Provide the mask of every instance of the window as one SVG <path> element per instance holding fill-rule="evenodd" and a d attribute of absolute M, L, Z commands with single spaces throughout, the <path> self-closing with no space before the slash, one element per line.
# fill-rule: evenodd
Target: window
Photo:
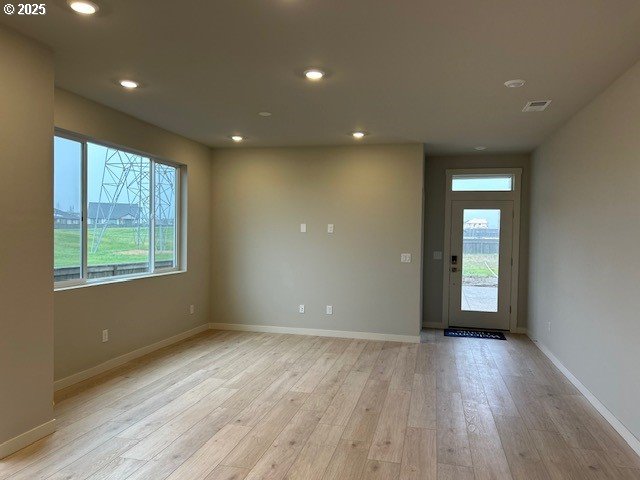
<path fill-rule="evenodd" d="M 59 286 L 104 281 L 119 277 L 141 276 L 180 269 L 178 250 L 180 235 L 180 175 L 183 168 L 133 151 L 102 144 L 73 135 L 58 133 L 54 139 L 54 281 Z"/>
<path fill-rule="evenodd" d="M 68 280 L 81 278 L 82 254 L 82 201 L 81 182 L 82 160 L 82 144 L 76 141 L 56 136 L 54 144 L 54 230 L 54 270 L 61 279 Z"/>
<path fill-rule="evenodd" d="M 514 187 L 513 176 L 511 175 L 493 175 L 472 174 L 468 175 L 453 175 L 452 179 L 451 190 L 461 192 L 467 191 L 476 192 L 480 191 L 499 192 L 512 191 Z"/>

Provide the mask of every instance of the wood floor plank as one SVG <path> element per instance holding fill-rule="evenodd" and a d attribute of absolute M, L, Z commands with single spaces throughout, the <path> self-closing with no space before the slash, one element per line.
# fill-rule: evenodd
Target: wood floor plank
<path fill-rule="evenodd" d="M 348 421 L 362 393 L 369 375 L 364 372 L 351 372 L 343 384 L 324 414 L 321 422 L 326 424 L 344 426 Z"/>
<path fill-rule="evenodd" d="M 417 344 L 406 344 L 401 346 L 396 363 L 396 367 L 390 382 L 390 389 L 395 390 L 400 390 L 411 391 L 413 387 L 414 375 L 416 366 L 418 346 Z"/>
<path fill-rule="evenodd" d="M 200 448 L 175 470 L 168 478 L 170 480 L 178 480 L 182 479 L 199 480 L 205 478 L 223 459 L 250 431 L 249 427 L 234 425 L 226 425 L 212 437 Z"/>
<path fill-rule="evenodd" d="M 52 434 L 32 444 L 4 459 L 0 463 L 0 478 L 6 478 L 12 474 L 30 465 L 43 460 L 48 455 L 55 451 L 64 447 L 80 437 L 87 438 L 93 434 L 86 435 L 108 422 L 119 413 L 119 411 L 107 409 L 102 409 L 78 421 L 58 429 Z"/>
<path fill-rule="evenodd" d="M 494 416 L 495 423 L 501 440 L 502 447 L 505 453 L 514 480 L 550 480 L 550 477 L 543 463 L 523 420 L 515 417 Z"/>
<path fill-rule="evenodd" d="M 397 463 L 401 462 L 410 405 L 410 400 L 411 396 L 410 392 L 400 390 L 394 391 L 389 390 L 378 423 L 368 458 L 374 460 Z"/>
<path fill-rule="evenodd" d="M 182 389 L 169 395 L 159 395 L 136 406 L 114 418 L 113 420 L 133 424 L 123 432 L 119 436 L 125 438 L 141 439 L 153 431 L 159 428 L 188 408 L 204 398 L 212 399 L 211 393 L 217 390 L 224 381 L 216 378 L 207 378 L 181 394 L 177 395 Z M 221 390 L 220 394 L 224 395 L 225 391 Z"/>
<path fill-rule="evenodd" d="M 561 435 L 553 432 L 539 431 L 530 431 L 534 444 L 540 454 L 541 458 L 545 465 L 550 476 L 554 480 L 582 480 L 589 479 L 591 476 L 587 467 L 583 466 L 578 460 L 574 452 L 566 443 Z"/>
<path fill-rule="evenodd" d="M 629 471 L 618 467 L 612 462 L 605 452 L 600 451 L 577 449 L 573 449 L 579 463 L 588 470 L 591 476 L 595 480 L 619 480 L 628 475 Z"/>
<path fill-rule="evenodd" d="M 315 411 L 300 410 L 276 438 L 272 444 L 251 470 L 247 477 L 250 480 L 281 480 L 289 470 L 303 448 L 307 440 L 318 424 L 321 417 Z"/>
<path fill-rule="evenodd" d="M 490 408 L 486 405 L 467 402 L 464 408 L 470 448 L 476 480 L 492 479 L 499 480 L 512 480 L 510 469 Z"/>
<path fill-rule="evenodd" d="M 150 454 L 156 454 L 127 480 L 144 480 L 153 479 L 161 480 L 166 478 L 223 428 L 228 425 L 237 412 L 229 409 L 218 408 L 210 414 L 174 439 L 173 437 L 163 438 L 161 443 L 154 443 Z"/>
<path fill-rule="evenodd" d="M 640 459 L 625 441 L 588 401 L 583 395 L 571 395 L 564 397 L 567 405 L 580 419 L 583 425 L 587 427 L 590 433 L 597 441 L 600 446 L 607 454 L 614 464 L 620 467 L 640 470 Z"/>
<path fill-rule="evenodd" d="M 222 463 L 224 465 L 251 469 L 263 455 L 277 436 L 281 432 L 300 409 L 306 398 L 307 394 L 296 392 L 290 392 L 280 401 L 276 404 L 273 408 L 225 458 Z"/>
<path fill-rule="evenodd" d="M 352 370 L 355 363 L 362 353 L 367 344 L 367 341 L 358 340 L 354 340 L 345 350 L 327 373 L 313 391 L 314 396 L 326 394 L 332 397 L 336 394 L 342 384 Z"/>
<path fill-rule="evenodd" d="M 465 467 L 454 465 L 442 464 L 438 464 L 438 480 L 475 480 L 475 477 L 473 469 L 469 467 Z"/>
<path fill-rule="evenodd" d="M 127 426 L 125 425 L 113 422 L 108 422 L 93 430 L 73 441 L 61 448 L 54 451 L 38 461 L 31 464 L 15 473 L 11 473 L 3 474 L 2 478 L 10 478 L 13 480 L 29 480 L 44 479 L 50 476 L 81 458 L 86 454 L 108 442 Z"/>
<path fill-rule="evenodd" d="M 430 375 L 435 373 L 436 367 L 436 359 L 435 352 L 434 343 L 430 343 L 424 344 L 425 343 L 419 345 L 418 350 L 416 364 L 415 373 L 422 374 Z"/>
<path fill-rule="evenodd" d="M 106 465 L 100 470 L 87 478 L 91 480 L 124 480 L 128 478 L 136 471 L 143 466 L 147 462 L 139 460 L 119 457 Z"/>
<path fill-rule="evenodd" d="M 169 479 L 232 480 L 322 480 L 326 479 L 445 480 L 513 479 L 518 480 L 640 480 L 640 458 L 593 407 L 526 337 L 507 334 L 507 342 L 444 337 L 440 331 L 426 331 L 420 344 L 230 331 L 206 332 L 140 358 L 56 393 L 55 413 L 59 420 L 57 432 L 0 461 L 0 480 L 82 480 L 163 480 Z"/>
<path fill-rule="evenodd" d="M 369 448 L 369 444 L 361 441 L 343 439 L 338 444 L 326 470 L 323 479 L 326 480 L 359 480 L 362 474 L 367 459 L 367 455 Z"/>
<path fill-rule="evenodd" d="M 361 478 L 363 480 L 395 480 L 399 478 L 400 472 L 400 465 L 396 463 L 385 462 L 376 460 L 367 460 Z"/>
<path fill-rule="evenodd" d="M 600 449 L 600 444 L 587 427 L 583 423 L 582 419 L 573 412 L 570 405 L 561 394 L 556 396 L 549 396 L 542 400 L 542 404 L 556 427 L 559 433 L 572 448 L 588 449 L 595 450 Z"/>
<path fill-rule="evenodd" d="M 232 467 L 219 465 L 203 480 L 243 480 L 248 474 L 250 470 L 237 467 Z"/>
<path fill-rule="evenodd" d="M 45 477 L 51 480 L 78 480 L 83 479 L 90 475 L 97 472 L 116 459 L 119 458 L 120 454 L 137 442 L 135 440 L 115 438 L 89 452 L 74 462 L 63 468 L 58 470 L 52 475 Z"/>
<path fill-rule="evenodd" d="M 436 392 L 436 379 L 435 375 L 413 374 L 411 403 L 408 420 L 408 425 L 412 427 L 432 429 L 436 429 Z"/>
<path fill-rule="evenodd" d="M 375 362 L 371 375 L 371 379 L 381 381 L 391 381 L 401 347 L 401 344 L 393 342 L 385 342 L 381 351 Z"/>
<path fill-rule="evenodd" d="M 471 467 L 473 466 L 471 456 L 463 405 L 460 393 L 437 390 L 437 439 L 438 463 Z"/>
<path fill-rule="evenodd" d="M 215 432 L 231 420 L 230 415 L 237 415 L 237 411 L 217 407 L 234 392 L 229 389 L 222 388 L 207 396 L 161 427 L 153 431 L 145 437 L 134 447 L 123 454 L 124 457 L 142 460 L 149 460 L 183 434 L 199 423 L 209 425 Z"/>
<path fill-rule="evenodd" d="M 344 427 L 319 423 L 305 445 L 287 474 L 287 480 L 320 480 L 323 476 L 326 469 L 340 441 Z"/>
<path fill-rule="evenodd" d="M 302 376 L 297 383 L 293 386 L 292 391 L 296 391 L 306 393 L 312 393 L 314 390 L 324 377 L 330 370 L 338 359 L 339 354 L 332 352 L 323 354 Z"/>
<path fill-rule="evenodd" d="M 354 440 L 359 440 L 368 443 L 372 442 L 377 425 L 389 388 L 389 382 L 369 379 L 346 426 L 343 438 Z"/>
<path fill-rule="evenodd" d="M 400 477 L 401 480 L 436 480 L 437 476 L 437 452 L 436 441 L 437 435 L 436 430 L 408 427 L 406 434 L 405 443 L 402 461 Z"/>

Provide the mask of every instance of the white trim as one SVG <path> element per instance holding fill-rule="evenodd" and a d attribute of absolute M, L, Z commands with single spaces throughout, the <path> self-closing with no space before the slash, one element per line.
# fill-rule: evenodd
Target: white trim
<path fill-rule="evenodd" d="M 107 279 L 93 279 L 82 282 L 71 280 L 64 282 L 58 282 L 54 284 L 54 292 L 60 292 L 68 290 L 121 283 L 142 279 L 159 277 L 171 275 L 187 273 L 187 270 L 173 268 L 159 269 L 152 273 L 146 273 L 126 275 L 111 277 L 104 277 Z"/>
<path fill-rule="evenodd" d="M 442 324 L 443 323 L 430 322 L 427 322 L 423 323 L 423 328 L 438 329 L 444 329 L 447 327 Z"/>
<path fill-rule="evenodd" d="M 33 443 L 48 435 L 52 434 L 55 430 L 55 424 L 56 420 L 52 419 L 30 430 L 8 440 L 0 444 L 0 459 L 4 458 Z"/>
<path fill-rule="evenodd" d="M 248 331 L 266 333 L 275 333 L 331 337 L 390 341 L 410 343 L 420 343 L 420 336 L 377 333 L 318 329 L 259 325 L 253 325 L 226 323 L 210 323 L 208 328 L 219 330 L 227 330 Z"/>
<path fill-rule="evenodd" d="M 207 330 L 210 328 L 208 324 L 204 324 L 189 330 L 165 339 L 114 358 L 90 368 L 55 381 L 54 384 L 54 391 L 57 391 L 92 377 L 159 349 L 178 342 Z"/>
<path fill-rule="evenodd" d="M 54 391 L 60 390 L 102 373 L 159 349 L 181 341 L 209 329 L 246 331 L 291 334 L 360 339 L 391 341 L 411 343 L 420 343 L 420 336 L 358 332 L 286 327 L 219 323 L 208 323 L 149 345 L 119 356 L 95 366 L 55 381 L 54 386 Z"/>
<path fill-rule="evenodd" d="M 451 213 L 453 200 L 490 200 L 494 201 L 509 200 L 513 201 L 512 245 L 511 254 L 513 261 L 511 273 L 510 304 L 511 308 L 510 319 L 510 332 L 517 333 L 517 326 L 520 248 L 520 230 L 522 175 L 522 168 L 480 168 L 476 169 L 447 169 L 445 173 L 445 215 L 443 255 L 443 265 L 442 328 L 449 328 L 449 275 L 451 239 Z M 493 174 L 513 174 L 514 182 L 512 191 L 501 191 L 481 192 L 466 191 L 452 192 L 451 183 L 453 175 L 490 175 Z"/>
<path fill-rule="evenodd" d="M 114 283 L 123 280 L 132 280 L 170 273 L 180 273 L 186 271 L 186 262 L 183 263 L 183 256 L 178 253 L 186 235 L 186 229 L 181 218 L 186 218 L 186 212 L 183 208 L 182 197 L 182 173 L 187 169 L 186 165 L 173 162 L 151 154 L 97 139 L 92 137 L 56 127 L 54 131 L 54 142 L 56 137 L 64 138 L 81 144 L 81 197 L 82 205 L 81 230 L 82 228 L 80 278 L 54 282 L 54 291 L 93 285 Z M 149 255 L 147 271 L 135 274 L 88 279 L 88 232 L 89 226 L 88 205 L 88 143 L 144 157 L 149 160 L 149 226 Z M 157 163 L 176 169 L 175 192 L 174 249 L 174 266 L 156 269 L 155 260 L 155 167 Z"/>
<path fill-rule="evenodd" d="M 593 393 L 591 393 L 585 385 L 581 383 L 579 379 L 573 375 L 571 371 L 566 367 L 560 361 L 546 346 L 530 337 L 533 342 L 539 349 L 567 378 L 582 394 L 591 404 L 604 418 L 622 437 L 635 452 L 636 454 L 640 455 L 640 440 L 634 436 L 634 434 L 625 427 L 623 423 L 614 416 L 598 399 Z"/>

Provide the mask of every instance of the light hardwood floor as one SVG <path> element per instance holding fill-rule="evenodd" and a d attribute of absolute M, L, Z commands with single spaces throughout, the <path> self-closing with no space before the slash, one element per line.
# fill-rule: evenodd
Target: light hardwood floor
<path fill-rule="evenodd" d="M 509 335 L 507 341 L 446 338 L 438 331 L 426 331 L 424 344 L 415 344 L 237 332 L 206 332 L 57 393 L 58 431 L 0 462 L 0 479 L 39 479 L 236 480 L 249 479 L 326 480 L 543 479 L 640 480 L 640 460 L 622 439 L 525 336 Z"/>

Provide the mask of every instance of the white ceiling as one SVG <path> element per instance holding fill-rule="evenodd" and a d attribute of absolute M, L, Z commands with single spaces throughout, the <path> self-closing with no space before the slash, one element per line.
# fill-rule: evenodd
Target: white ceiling
<path fill-rule="evenodd" d="M 356 128 L 372 133 L 364 142 L 423 142 L 432 153 L 471 153 L 475 145 L 487 145 L 487 152 L 529 151 L 640 58 L 640 2 L 636 0 L 138 0 L 95 0 L 101 7 L 101 15 L 83 18 L 69 11 L 64 0 L 49 0 L 46 17 L 0 17 L 0 21 L 52 47 L 56 55 L 56 85 L 211 146 L 228 146 L 232 132 L 248 136 L 245 146 L 347 144 L 355 142 L 347 134 Z M 299 74 L 307 65 L 329 69 L 331 76 L 318 85 L 304 81 Z M 526 100 L 554 100 L 546 113 L 521 113 Z M 122 77 L 137 79 L 146 86 L 134 92 L 124 91 L 113 82 Z M 507 90 L 502 83 L 513 78 L 527 79 L 526 87 Z M 274 116 L 263 119 L 256 112 L 270 110 Z"/>

